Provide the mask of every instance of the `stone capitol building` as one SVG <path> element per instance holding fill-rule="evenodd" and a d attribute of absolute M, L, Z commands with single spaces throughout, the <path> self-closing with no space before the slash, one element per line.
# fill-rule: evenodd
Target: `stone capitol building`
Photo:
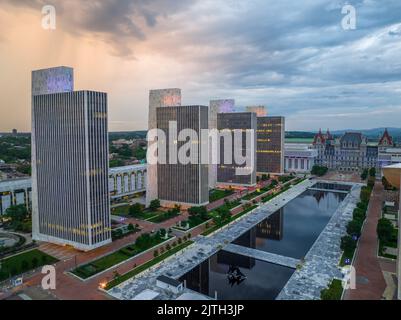
<path fill-rule="evenodd" d="M 379 143 L 370 143 L 366 137 L 360 133 L 354 132 L 348 132 L 337 138 L 333 137 L 329 130 L 323 134 L 321 129 L 314 139 L 312 148 L 317 150 L 317 157 L 315 163 L 316 165 L 328 167 L 331 170 L 335 170 L 343 172 L 359 172 L 364 169 L 376 168 L 379 172 L 381 168 L 379 158 L 380 151 L 387 147 L 394 147 L 392 138 L 386 129 Z"/>

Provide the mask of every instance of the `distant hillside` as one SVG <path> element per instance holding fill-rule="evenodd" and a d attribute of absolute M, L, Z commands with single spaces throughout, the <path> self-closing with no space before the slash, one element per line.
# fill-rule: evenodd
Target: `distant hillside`
<path fill-rule="evenodd" d="M 110 140 L 115 140 L 124 139 L 128 140 L 135 139 L 146 139 L 147 133 L 147 131 L 131 131 L 127 132 L 109 132 Z"/>
<path fill-rule="evenodd" d="M 374 129 L 355 130 L 351 129 L 345 130 L 338 130 L 330 132 L 335 136 L 338 137 L 342 135 L 347 132 L 360 132 L 367 137 L 371 141 L 378 141 L 384 133 L 385 128 L 372 128 Z M 317 132 L 290 131 L 286 132 L 286 140 L 290 142 L 299 140 L 300 141 L 304 140 L 307 141 L 313 138 Z M 396 143 L 401 144 L 401 128 L 387 128 L 391 136 L 392 136 Z"/>
<path fill-rule="evenodd" d="M 294 131 L 290 131 L 286 132 L 286 138 L 289 139 L 313 139 L 316 133 L 312 132 Z"/>
<path fill-rule="evenodd" d="M 385 128 L 373 128 L 375 129 L 355 130 L 350 129 L 348 130 L 343 130 L 333 131 L 332 133 L 335 135 L 341 135 L 345 133 L 346 132 L 360 132 L 367 137 L 372 139 L 376 138 L 376 139 L 380 138 L 383 134 L 385 130 Z M 400 140 L 401 136 L 401 128 L 387 128 L 389 132 L 395 139 Z"/>

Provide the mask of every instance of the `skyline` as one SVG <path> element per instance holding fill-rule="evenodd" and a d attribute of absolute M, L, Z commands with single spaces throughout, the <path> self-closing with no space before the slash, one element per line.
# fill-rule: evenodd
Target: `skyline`
<path fill-rule="evenodd" d="M 54 32 L 41 29 L 41 10 L 46 1 L 14 1 L 0 0 L 0 25 L 3 31 L 0 39 L 2 76 L 0 81 L 1 105 L 0 131 L 30 131 L 30 71 L 58 65 L 72 66 L 81 76 L 76 83 L 77 90 L 84 88 L 107 92 L 110 98 L 110 131 L 146 130 L 149 89 L 177 87 L 184 91 L 183 104 L 209 105 L 209 100 L 234 98 L 241 108 L 250 105 L 267 105 L 269 115 L 286 116 L 287 131 L 317 131 L 320 127 L 335 130 L 355 128 L 399 127 L 397 120 L 401 117 L 400 86 L 401 66 L 396 58 L 400 48 L 401 24 L 401 4 L 390 0 L 384 8 L 379 1 L 349 1 L 357 10 L 357 30 L 344 31 L 341 26 L 343 2 L 322 0 L 299 3 L 264 1 L 242 3 L 238 1 L 215 2 L 211 1 L 188 1 L 184 4 L 177 1 L 120 1 L 70 2 L 53 1 L 57 14 L 57 28 Z"/>

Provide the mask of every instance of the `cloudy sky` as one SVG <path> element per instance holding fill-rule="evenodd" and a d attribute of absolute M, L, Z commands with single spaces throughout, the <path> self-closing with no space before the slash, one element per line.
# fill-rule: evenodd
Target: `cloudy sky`
<path fill-rule="evenodd" d="M 0 131 L 8 131 L 15 127 L 24 132 L 30 130 L 30 70 L 60 65 L 70 66 L 75 68 L 76 89 L 90 89 L 109 92 L 110 127 L 113 131 L 147 129 L 147 117 L 148 93 L 150 89 L 177 87 L 183 89 L 183 104 L 207 104 L 211 98 L 235 98 L 239 107 L 262 104 L 268 106 L 269 114 L 287 116 L 287 130 L 317 130 L 321 127 L 335 129 L 386 127 L 401 127 L 401 0 L 362 0 L 354 1 L 318 0 L 249 0 L 0 0 Z M 43 5 L 53 5 L 57 12 L 57 27 L 55 31 L 44 30 L 41 25 Z M 356 30 L 344 30 L 342 9 L 347 3 L 356 7 L 357 21 Z"/>

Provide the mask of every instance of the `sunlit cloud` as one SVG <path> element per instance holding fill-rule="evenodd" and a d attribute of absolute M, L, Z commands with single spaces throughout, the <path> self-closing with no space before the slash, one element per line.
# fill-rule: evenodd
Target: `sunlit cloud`
<path fill-rule="evenodd" d="M 401 50 L 401 1 L 360 0 L 347 1 L 356 7 L 358 20 L 356 31 L 344 31 L 341 26 L 343 1 L 319 0 L 291 1 L 191 0 L 187 1 L 167 0 L 90 0 L 51 1 L 57 10 L 57 29 L 53 32 L 44 31 L 40 26 L 41 8 L 48 1 L 40 0 L 0 0 L 0 50 L 2 73 L 0 81 L 1 111 L 0 128 L 7 131 L 14 127 L 30 131 L 30 70 L 57 65 L 69 65 L 74 67 L 78 89 L 91 89 L 109 92 L 110 126 L 111 130 L 139 130 L 146 129 L 148 91 L 153 88 L 178 87 L 183 88 L 184 104 L 207 104 L 210 99 L 235 98 L 240 109 L 247 105 L 262 104 L 269 106 L 269 114 L 287 116 L 287 129 L 305 130 L 322 127 L 337 129 L 348 128 L 352 125 L 358 128 L 400 126 L 389 110 L 400 113 L 401 63 L 399 57 Z"/>

